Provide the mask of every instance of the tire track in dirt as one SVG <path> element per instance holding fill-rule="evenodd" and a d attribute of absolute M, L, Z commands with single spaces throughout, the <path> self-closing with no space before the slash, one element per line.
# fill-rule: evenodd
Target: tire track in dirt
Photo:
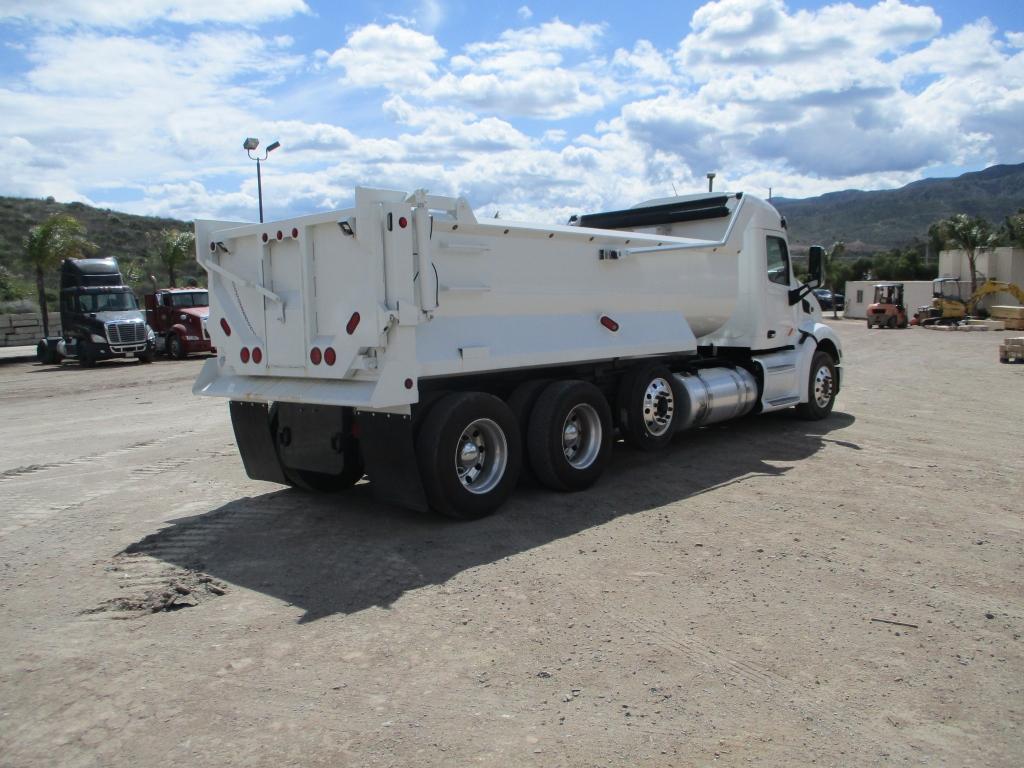
<path fill-rule="evenodd" d="M 79 491 L 78 497 L 67 503 L 47 503 L 44 497 L 47 485 L 54 480 L 38 474 L 44 469 L 65 469 L 118 458 L 142 449 L 165 444 L 195 431 L 190 430 L 179 435 L 146 441 L 92 456 L 82 457 L 27 471 L 9 471 L 6 479 L 15 486 L 4 490 L 6 520 L 0 521 L 0 539 L 16 531 L 45 521 L 57 515 L 85 508 L 98 500 L 130 491 L 131 485 L 149 481 L 152 476 L 185 471 L 193 464 L 232 455 L 232 451 L 215 449 L 198 452 L 190 456 L 164 459 L 150 465 L 134 466 L 129 465 L 98 467 L 95 472 L 114 474 L 113 478 L 104 482 L 98 490 Z M 12 482 L 18 479 L 25 481 L 24 487 Z"/>

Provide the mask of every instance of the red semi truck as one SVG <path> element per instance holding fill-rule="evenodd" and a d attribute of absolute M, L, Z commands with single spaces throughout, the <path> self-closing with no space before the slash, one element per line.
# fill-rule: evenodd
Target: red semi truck
<path fill-rule="evenodd" d="M 195 288 L 174 288 L 159 290 L 144 297 L 147 321 L 156 336 L 156 351 L 164 353 L 173 358 L 182 359 L 191 353 L 206 353 L 215 352 L 206 326 L 209 315 L 209 298 L 207 289 Z"/>

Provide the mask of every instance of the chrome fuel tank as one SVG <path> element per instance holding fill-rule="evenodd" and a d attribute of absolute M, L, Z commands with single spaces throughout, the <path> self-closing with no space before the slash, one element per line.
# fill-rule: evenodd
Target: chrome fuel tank
<path fill-rule="evenodd" d="M 740 417 L 750 412 L 758 399 L 758 386 L 755 377 L 745 369 L 718 367 L 701 370 L 696 374 L 672 374 L 681 392 L 681 416 L 677 430 L 681 431 Z"/>

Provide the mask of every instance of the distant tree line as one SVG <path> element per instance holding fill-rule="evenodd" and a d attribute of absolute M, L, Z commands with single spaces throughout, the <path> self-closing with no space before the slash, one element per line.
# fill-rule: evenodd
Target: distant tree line
<path fill-rule="evenodd" d="M 65 213 L 58 213 L 50 216 L 40 224 L 30 229 L 22 244 L 22 261 L 32 274 L 33 285 L 0 264 L 0 302 L 23 300 L 34 294 L 41 311 L 44 327 L 48 327 L 48 308 L 57 305 L 58 268 L 65 258 L 101 257 L 97 245 L 88 239 L 85 227 L 75 217 Z M 195 285 L 205 281 L 205 274 L 199 269 L 188 270 L 189 274 L 182 275 L 184 268 L 192 261 L 195 248 L 193 232 L 175 229 L 165 229 L 148 235 L 146 245 L 135 258 L 119 257 L 118 264 L 126 284 L 140 294 L 158 287 L 176 287 L 180 284 Z"/>

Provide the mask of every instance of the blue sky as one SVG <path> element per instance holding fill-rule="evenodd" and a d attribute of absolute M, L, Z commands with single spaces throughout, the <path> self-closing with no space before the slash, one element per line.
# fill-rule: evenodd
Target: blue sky
<path fill-rule="evenodd" d="M 621 4 L 419 0 L 349 4 L 295 0 L 6 0 L 0 7 L 0 139 L 7 150 L 0 168 L 0 194 L 74 200 L 143 214 L 251 220 L 256 214 L 255 168 L 240 147 L 246 135 L 282 143 L 264 166 L 264 199 L 270 218 L 347 205 L 356 184 L 464 195 L 482 215 L 556 222 L 577 211 L 631 205 L 641 200 L 701 189 L 706 171 L 716 171 L 720 187 L 798 197 L 847 188 L 883 188 L 1024 159 L 1024 19 L 1015 2 L 993 0 L 974 2 L 726 0 Z"/>

